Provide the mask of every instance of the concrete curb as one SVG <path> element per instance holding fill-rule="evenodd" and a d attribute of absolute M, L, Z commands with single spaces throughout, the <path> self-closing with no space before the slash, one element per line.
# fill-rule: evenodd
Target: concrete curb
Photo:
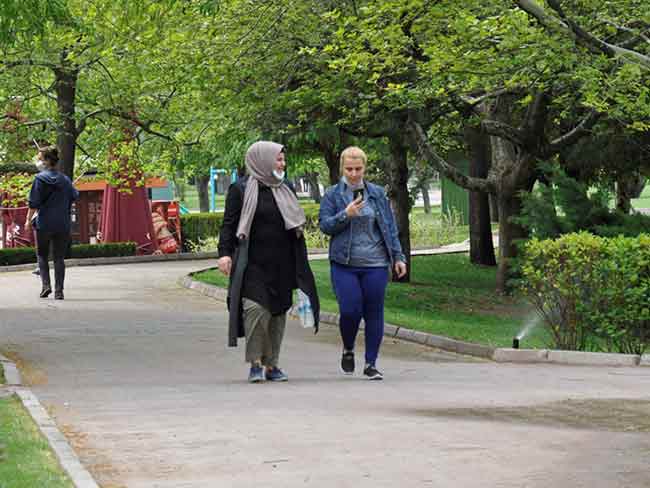
<path fill-rule="evenodd" d="M 100 488 L 91 475 L 82 464 L 65 437 L 58 428 L 54 421 L 40 403 L 36 396 L 28 388 L 23 388 L 20 374 L 14 363 L 0 354 L 0 361 L 4 369 L 7 385 L 20 399 L 23 405 L 30 415 L 42 434 L 47 440 L 50 447 L 56 456 L 60 465 L 76 488 Z"/>
<path fill-rule="evenodd" d="M 495 349 L 491 347 L 447 338 L 390 324 L 385 324 L 384 333 L 385 336 L 433 347 L 461 354 L 487 359 L 491 359 Z M 194 273 L 190 275 L 180 278 L 178 283 L 183 287 L 197 291 L 203 295 L 211 297 L 225 303 L 227 295 L 227 290 L 216 286 L 196 281 L 192 277 Z M 320 323 L 337 326 L 339 321 L 339 315 L 334 313 L 322 311 L 320 315 Z M 295 317 L 290 310 L 289 314 Z M 363 330 L 363 321 L 361 327 Z"/>
<path fill-rule="evenodd" d="M 99 488 L 99 486 L 81 463 L 65 437 L 60 431 L 54 422 L 49 416 L 36 397 L 30 390 L 20 388 L 16 390 L 17 394 L 44 436 L 57 457 L 61 466 L 68 475 L 76 488 Z"/>
<path fill-rule="evenodd" d="M 520 349 L 504 348 L 499 348 L 494 351 L 492 359 L 497 362 L 547 362 L 549 350 Z"/>
<path fill-rule="evenodd" d="M 608 353 L 594 352 L 570 351 L 562 351 L 550 350 L 548 356 L 548 361 L 554 363 L 566 364 L 610 366 L 637 366 L 640 361 L 640 356 L 635 355 Z"/>
<path fill-rule="evenodd" d="M 490 360 L 501 363 L 536 363 L 597 366 L 650 366 L 650 353 L 642 356 L 624 354 L 550 350 L 499 348 L 467 342 L 414 330 L 408 328 L 390 324 L 385 324 L 385 336 L 429 346 L 451 352 Z M 216 299 L 225 302 L 227 294 L 226 289 L 193 280 L 193 273 L 178 280 L 182 287 L 195 290 L 202 294 Z M 339 315 L 334 313 L 322 311 L 320 317 L 321 324 L 338 325 Z"/>
<path fill-rule="evenodd" d="M 107 265 L 118 264 L 147 263 L 165 261 L 180 261 L 193 260 L 214 259 L 218 258 L 218 252 L 205 252 L 201 253 L 183 253 L 163 255 L 124 256 L 118 257 L 106 257 L 69 259 L 65 259 L 66 267 Z M 8 266 L 0 266 L 0 272 L 23 271 L 31 271 L 38 265 L 35 263 L 28 264 Z"/>
<path fill-rule="evenodd" d="M 541 363 L 575 365 L 602 366 L 628 367 L 633 366 L 650 366 L 650 356 L 645 365 L 642 357 L 638 355 L 611 353 L 556 350 L 514 349 L 506 348 L 500 348 L 495 350 L 494 354 L 492 359 L 498 362 L 518 362 Z"/>
<path fill-rule="evenodd" d="M 22 384 L 20 373 L 15 365 L 11 360 L 7 358 L 0 354 L 0 362 L 4 371 L 4 374 L 6 382 L 6 386 L 21 386 Z"/>

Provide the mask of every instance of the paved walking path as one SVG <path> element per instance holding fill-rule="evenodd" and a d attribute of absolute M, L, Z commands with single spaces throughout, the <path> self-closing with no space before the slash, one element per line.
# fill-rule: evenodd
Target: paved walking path
<path fill-rule="evenodd" d="M 335 329 L 328 326 L 316 337 L 292 321 L 288 327 L 282 362 L 291 377 L 289 384 L 246 384 L 247 367 L 242 361 L 243 349 L 226 349 L 226 312 L 221 304 L 177 285 L 179 276 L 215 263 L 197 261 L 70 268 L 65 302 L 37 299 L 38 282 L 29 272 L 0 273 L 0 351 L 19 359 L 23 375 L 103 488 L 127 488 L 373 487 L 537 487 L 562 486 L 598 488 L 650 486 L 650 368 L 609 368 L 498 364 L 473 360 L 394 341 L 385 344 L 380 364 L 386 375 L 385 382 L 371 382 L 338 374 L 339 345 Z"/>

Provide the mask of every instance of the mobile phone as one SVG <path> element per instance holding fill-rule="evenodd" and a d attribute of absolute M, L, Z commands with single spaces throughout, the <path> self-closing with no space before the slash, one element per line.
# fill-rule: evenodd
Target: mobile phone
<path fill-rule="evenodd" d="M 360 195 L 362 200 L 363 200 L 364 194 L 364 189 L 362 188 L 358 189 L 353 190 L 353 200 L 357 200 Z"/>

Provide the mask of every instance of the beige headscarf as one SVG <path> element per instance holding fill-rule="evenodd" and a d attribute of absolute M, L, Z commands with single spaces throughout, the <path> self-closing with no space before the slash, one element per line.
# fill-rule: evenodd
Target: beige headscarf
<path fill-rule="evenodd" d="M 260 182 L 271 188 L 275 201 L 282 216 L 287 230 L 296 228 L 299 233 L 306 221 L 305 214 L 292 190 L 273 175 L 277 156 L 283 149 L 282 145 L 268 141 L 260 141 L 251 145 L 246 154 L 246 166 L 249 177 L 246 187 L 237 233 L 238 237 L 248 238 L 254 215 L 257 208 L 259 186 Z"/>

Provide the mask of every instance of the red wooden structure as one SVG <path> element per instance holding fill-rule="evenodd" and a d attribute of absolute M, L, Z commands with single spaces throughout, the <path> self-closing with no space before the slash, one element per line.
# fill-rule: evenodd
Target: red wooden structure
<path fill-rule="evenodd" d="M 2 233 L 0 236 L 0 247 L 10 248 L 34 246 L 34 238 L 33 233 L 26 233 L 24 229 L 24 225 L 29 207 L 24 206 L 15 208 L 0 207 L 0 217 L 2 221 Z"/>

